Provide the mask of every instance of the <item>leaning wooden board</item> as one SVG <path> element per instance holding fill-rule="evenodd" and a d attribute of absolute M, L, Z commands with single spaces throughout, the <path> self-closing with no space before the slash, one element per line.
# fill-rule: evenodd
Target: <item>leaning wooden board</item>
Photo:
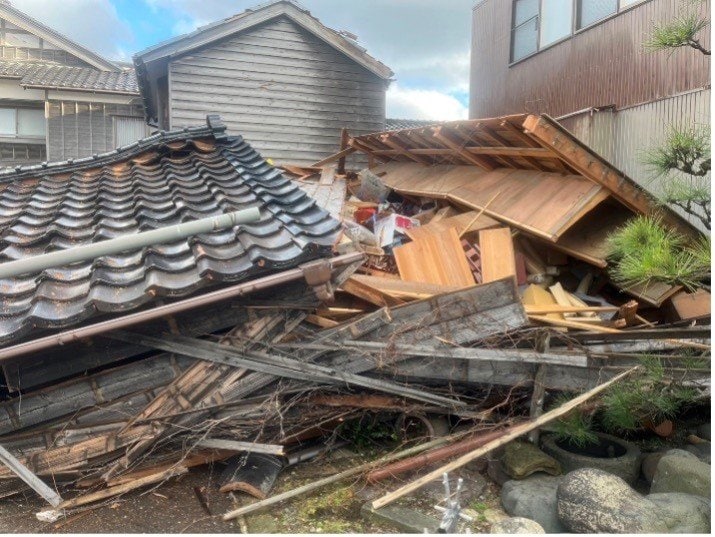
<path fill-rule="evenodd" d="M 401 278 L 406 281 L 427 283 L 462 288 L 476 284 L 471 272 L 457 232 L 454 227 L 446 231 L 438 234 L 430 234 L 420 239 L 394 249 L 395 258 Z"/>
<path fill-rule="evenodd" d="M 516 277 L 516 265 L 514 247 L 510 228 L 499 228 L 497 229 L 483 230 L 479 232 L 479 238 L 481 257 L 482 283 L 489 283 L 504 278 L 512 276 Z"/>
<path fill-rule="evenodd" d="M 456 228 L 458 235 L 462 235 L 480 230 L 500 226 L 499 222 L 483 214 L 480 216 L 478 211 L 469 211 L 458 215 L 442 219 L 434 219 L 425 225 L 406 230 L 406 233 L 411 240 L 417 240 L 429 234 L 442 233 L 452 227 Z M 479 217 L 475 220 L 478 215 Z"/>

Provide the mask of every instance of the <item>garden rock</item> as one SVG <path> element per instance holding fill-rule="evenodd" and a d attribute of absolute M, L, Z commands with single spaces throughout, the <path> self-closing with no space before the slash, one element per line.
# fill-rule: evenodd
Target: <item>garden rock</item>
<path fill-rule="evenodd" d="M 644 456 L 641 465 L 641 471 L 646 481 L 651 484 L 658 464 L 665 453 L 663 452 L 655 452 Z"/>
<path fill-rule="evenodd" d="M 636 492 L 621 478 L 598 469 L 585 468 L 571 472 L 564 477 L 557 491 L 557 511 L 560 522 L 570 531 L 579 533 L 667 533 L 667 526 L 661 518 L 653 515 L 657 512 L 655 504 Z"/>
<path fill-rule="evenodd" d="M 522 517 L 533 520 L 540 524 L 546 533 L 565 533 L 565 529 L 559 521 L 557 514 L 557 489 L 563 477 L 543 474 L 535 474 L 523 480 L 510 480 L 503 485 L 501 493 L 502 504 L 507 513 L 514 517 Z"/>
<path fill-rule="evenodd" d="M 634 444 L 613 436 L 602 433 L 596 433 L 599 441 L 598 445 L 584 447 L 577 452 L 562 448 L 556 437 L 551 435 L 545 437 L 542 444 L 542 449 L 557 460 L 561 465 L 563 471 L 567 473 L 582 468 L 597 468 L 609 473 L 620 477 L 630 484 L 635 483 L 639 477 L 641 453 L 639 448 Z"/>
<path fill-rule="evenodd" d="M 503 469 L 512 479 L 522 479 L 536 472 L 544 472 L 553 475 L 559 475 L 562 473 L 560 463 L 552 457 L 548 455 L 530 442 L 514 441 L 505 446 L 504 453 L 501 459 Z"/>
<path fill-rule="evenodd" d="M 701 461 L 707 464 L 711 464 L 711 444 L 708 442 L 704 442 L 699 444 L 689 445 L 684 449 L 694 455 Z"/>
<path fill-rule="evenodd" d="M 669 533 L 710 533 L 711 517 L 711 502 L 706 498 L 689 494 L 677 493 L 659 493 L 651 494 L 646 497 L 658 507 L 658 517 L 663 519 L 668 528 Z"/>
<path fill-rule="evenodd" d="M 490 533 L 495 534 L 544 534 L 545 532 L 543 528 L 535 521 L 520 517 L 511 517 L 496 523 L 490 528 Z"/>
<path fill-rule="evenodd" d="M 654 475 L 650 493 L 673 492 L 681 492 L 710 498 L 711 494 L 711 466 L 699 460 L 695 455 L 683 450 L 671 450 L 660 459 Z"/>

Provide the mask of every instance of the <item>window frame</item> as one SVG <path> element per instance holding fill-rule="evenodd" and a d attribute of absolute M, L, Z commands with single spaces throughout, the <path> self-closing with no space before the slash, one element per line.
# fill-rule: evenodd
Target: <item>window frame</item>
<path fill-rule="evenodd" d="M 14 111 L 14 120 L 15 122 L 14 133 L 0 133 L 0 142 L 20 142 L 30 144 L 35 144 L 46 143 L 47 135 L 47 120 L 46 113 L 44 108 L 29 106 L 5 105 L 0 102 L 0 109 Z M 19 132 L 20 115 L 19 110 L 33 110 L 44 113 L 44 133 L 35 135 L 21 134 Z"/>
<path fill-rule="evenodd" d="M 571 0 L 573 3 L 572 10 L 571 31 L 564 36 L 542 47 L 540 43 L 541 41 L 541 32 L 542 10 L 544 0 L 538 0 L 539 9 L 536 16 L 538 25 L 537 34 L 537 47 L 535 51 L 518 59 L 514 59 L 514 33 L 517 28 L 514 25 L 516 14 L 515 8 L 517 0 L 511 0 L 510 35 L 509 68 L 532 57 L 577 35 L 603 23 L 643 4 L 652 0 L 636 0 L 628 4 L 624 4 L 629 0 L 617 0 L 617 7 L 616 11 L 581 28 L 577 28 L 578 23 L 580 16 L 582 0 Z M 533 20 L 533 17 L 519 26 L 519 27 Z"/>

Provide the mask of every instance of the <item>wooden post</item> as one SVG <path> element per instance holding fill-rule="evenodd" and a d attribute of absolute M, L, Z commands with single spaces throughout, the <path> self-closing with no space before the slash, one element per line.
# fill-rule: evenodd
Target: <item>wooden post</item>
<path fill-rule="evenodd" d="M 350 138 L 347 128 L 342 128 L 341 133 L 341 141 L 340 148 L 341 152 L 349 148 L 349 145 L 348 145 Z M 337 175 L 344 175 L 345 173 L 346 157 L 344 156 L 338 160 Z"/>
<path fill-rule="evenodd" d="M 498 448 L 568 413 L 586 401 L 599 394 L 614 384 L 638 370 L 641 366 L 637 366 L 590 390 L 555 409 L 534 420 L 513 428 L 502 437 L 491 442 L 482 447 L 470 452 L 414 481 L 372 502 L 372 509 L 378 509 L 400 498 L 409 493 L 419 489 L 436 479 L 440 479 L 445 472 L 449 472 L 461 467 L 470 462 L 485 455 Z"/>

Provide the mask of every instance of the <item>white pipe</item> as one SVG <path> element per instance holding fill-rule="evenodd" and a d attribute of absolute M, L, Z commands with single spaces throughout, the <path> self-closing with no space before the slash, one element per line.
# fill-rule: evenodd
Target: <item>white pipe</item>
<path fill-rule="evenodd" d="M 193 235 L 210 232 L 257 221 L 260 217 L 259 209 L 255 207 L 243 210 L 193 221 L 145 232 L 120 237 L 96 243 L 33 257 L 0 264 L 0 279 L 13 277 L 30 273 L 36 273 L 49 268 L 61 267 L 77 262 L 141 248 L 152 245 L 169 243 L 183 239 Z"/>

